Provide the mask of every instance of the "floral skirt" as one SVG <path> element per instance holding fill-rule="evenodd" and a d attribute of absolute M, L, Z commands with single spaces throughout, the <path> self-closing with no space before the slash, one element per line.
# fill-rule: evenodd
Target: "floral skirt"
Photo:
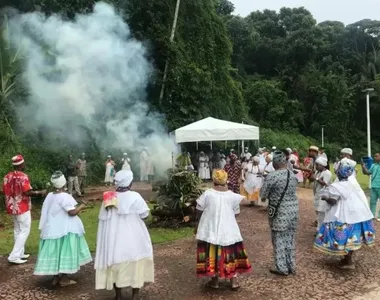
<path fill-rule="evenodd" d="M 79 271 L 80 267 L 92 261 L 92 258 L 85 238 L 76 234 L 70 233 L 65 236 L 58 239 L 50 239 L 40 240 L 38 256 L 35 266 L 34 275 L 48 275 L 69 274 L 73 274 Z"/>
<path fill-rule="evenodd" d="M 230 279 L 239 273 L 243 273 L 251 271 L 251 265 L 248 259 L 246 251 L 242 242 L 237 243 L 229 246 L 223 246 L 215 245 L 202 241 L 198 241 L 197 250 L 197 277 L 213 277 L 217 276 L 220 278 L 225 278 Z"/>
<path fill-rule="evenodd" d="M 348 252 L 360 249 L 363 244 L 370 246 L 374 245 L 375 235 L 375 228 L 372 220 L 368 221 L 354 224 L 349 224 L 337 222 L 327 223 L 322 224 L 318 232 L 314 242 L 314 248 L 322 252 L 332 255 L 345 256 Z"/>

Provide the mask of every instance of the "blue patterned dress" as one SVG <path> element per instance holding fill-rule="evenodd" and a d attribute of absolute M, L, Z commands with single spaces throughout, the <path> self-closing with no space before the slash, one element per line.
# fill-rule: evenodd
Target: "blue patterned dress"
<path fill-rule="evenodd" d="M 374 245 L 375 237 L 375 228 L 373 222 L 373 216 L 367 204 L 364 203 L 357 194 L 354 187 L 350 181 L 332 183 L 327 189 L 328 197 L 337 200 L 337 204 L 330 207 L 326 214 L 325 219 L 318 232 L 314 242 L 314 248 L 324 253 L 332 255 L 344 256 L 350 252 L 355 251 L 361 248 L 363 244 L 370 246 Z"/>

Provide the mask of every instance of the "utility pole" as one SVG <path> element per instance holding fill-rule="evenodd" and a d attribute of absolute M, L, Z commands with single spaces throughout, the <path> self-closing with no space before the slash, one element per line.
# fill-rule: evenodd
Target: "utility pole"
<path fill-rule="evenodd" d="M 368 157 L 371 157 L 371 132 L 370 113 L 370 92 L 372 92 L 375 90 L 372 88 L 368 88 L 362 91 L 362 92 L 366 93 L 366 105 L 367 123 L 367 153 Z M 371 188 L 371 177 L 370 175 L 369 184 L 369 188 Z"/>
<path fill-rule="evenodd" d="M 176 29 L 179 11 L 180 3 L 181 0 L 177 0 L 174 17 L 171 33 L 170 38 L 170 42 L 171 44 L 174 40 L 175 33 Z M 165 87 L 165 83 L 167 78 L 167 74 L 169 62 L 169 59 L 167 59 L 165 65 L 162 84 L 159 99 L 159 105 L 161 106 L 164 94 Z"/>

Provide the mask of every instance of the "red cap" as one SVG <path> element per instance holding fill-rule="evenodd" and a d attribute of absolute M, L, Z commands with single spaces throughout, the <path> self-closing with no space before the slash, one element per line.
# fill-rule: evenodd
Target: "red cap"
<path fill-rule="evenodd" d="M 24 159 L 22 155 L 17 155 L 13 157 L 12 158 L 12 163 L 14 166 L 18 166 L 24 163 Z"/>

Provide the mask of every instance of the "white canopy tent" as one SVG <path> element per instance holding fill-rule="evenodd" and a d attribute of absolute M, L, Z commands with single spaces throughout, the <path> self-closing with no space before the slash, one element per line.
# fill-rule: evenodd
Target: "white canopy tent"
<path fill-rule="evenodd" d="M 195 142 L 207 141 L 211 141 L 250 140 L 259 140 L 259 127 L 255 126 L 232 122 L 222 120 L 210 117 L 208 117 L 175 130 L 175 137 L 176 143 Z"/>

